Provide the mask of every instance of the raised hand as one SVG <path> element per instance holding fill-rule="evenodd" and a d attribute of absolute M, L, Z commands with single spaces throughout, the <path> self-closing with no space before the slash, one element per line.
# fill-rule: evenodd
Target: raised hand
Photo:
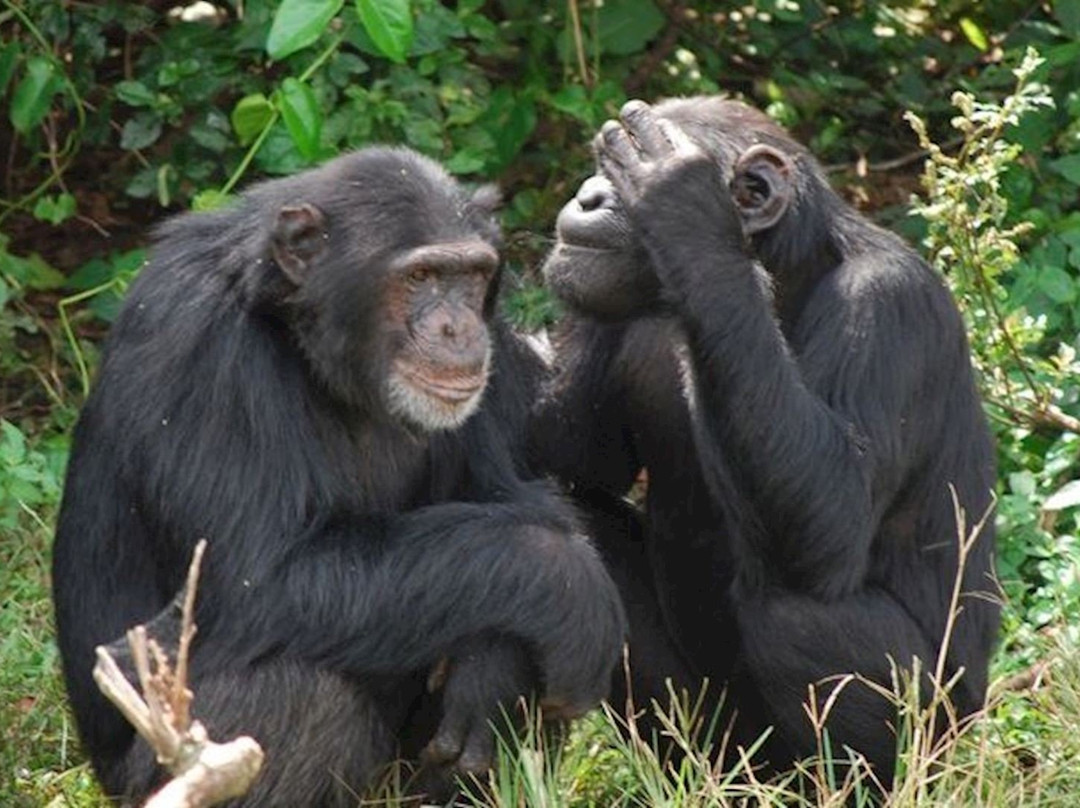
<path fill-rule="evenodd" d="M 706 251 L 743 250 L 744 235 L 741 223 L 719 163 L 712 158 L 675 123 L 659 116 L 649 104 L 634 99 L 621 108 L 619 120 L 605 122 L 593 143 L 600 172 L 610 181 L 653 259 L 654 269 L 666 286 L 701 257 L 703 240 L 714 245 Z M 695 248 L 686 255 L 684 245 L 692 244 Z"/>
<path fill-rule="evenodd" d="M 648 104 L 639 100 L 631 100 L 622 107 L 619 121 L 607 121 L 594 140 L 594 148 L 602 172 L 614 185 L 624 204 L 631 208 L 654 187 L 673 174 L 689 169 L 708 171 L 713 165 L 703 150 L 695 144 L 672 122 L 659 118 Z"/>

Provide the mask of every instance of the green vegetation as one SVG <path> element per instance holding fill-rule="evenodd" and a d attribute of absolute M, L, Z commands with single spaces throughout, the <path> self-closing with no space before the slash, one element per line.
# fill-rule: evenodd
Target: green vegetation
<path fill-rule="evenodd" d="M 79 752 L 60 683 L 48 594 L 49 546 L 70 428 L 91 380 L 102 338 L 127 285 L 144 262 L 148 228 L 171 212 L 219 206 L 236 187 L 259 177 L 289 173 L 369 142 L 405 143 L 436 158 L 469 182 L 500 181 L 508 200 L 503 215 L 512 283 L 506 311 L 525 329 L 552 323 L 559 311 L 535 277 L 555 213 L 588 169 L 590 134 L 628 98 L 728 91 L 762 107 L 816 150 L 850 200 L 922 246 L 961 300 L 999 448 L 999 571 L 1007 611 L 988 716 L 941 747 L 926 742 L 930 714 L 916 710 L 904 682 L 896 682 L 906 741 L 890 806 L 1072 806 L 1080 788 L 1080 375 L 1080 1 L 895 0 L 888 2 L 593 0 L 541 3 L 518 0 L 252 0 L 199 4 L 210 16 L 187 21 L 180 2 L 0 0 L 0 141 L 5 159 L 0 196 L 0 805 L 103 806 Z M 866 802 L 876 786 L 823 741 L 820 759 L 805 764 L 804 777 L 759 784 L 750 772 L 715 772 L 708 762 L 709 739 L 687 698 L 665 707 L 688 755 L 670 767 L 599 712 L 579 726 L 569 747 L 556 755 L 536 741 L 505 754 L 480 805 L 833 805 Z"/>

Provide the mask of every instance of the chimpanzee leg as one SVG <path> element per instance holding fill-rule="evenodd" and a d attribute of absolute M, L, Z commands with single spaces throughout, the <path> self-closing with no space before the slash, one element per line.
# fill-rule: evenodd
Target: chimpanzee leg
<path fill-rule="evenodd" d="M 841 676 L 853 672 L 888 688 L 891 681 L 890 661 L 910 672 L 914 656 L 920 658 L 923 672 L 932 670 L 937 656 L 918 625 L 898 602 L 882 591 L 869 590 L 838 601 L 828 603 L 793 593 L 769 592 L 764 599 L 744 602 L 739 608 L 739 624 L 742 640 L 740 674 L 735 677 L 736 687 L 754 686 L 769 723 L 774 725 L 781 741 L 796 759 L 811 756 L 818 751 L 817 737 L 803 705 L 808 702 L 808 686 L 814 684 L 819 707 L 829 700 Z M 896 748 L 896 707 L 888 698 L 853 680 L 842 689 L 830 711 L 826 725 L 834 759 L 846 758 L 845 745 L 858 750 L 872 763 L 883 782 L 891 782 Z M 924 697 L 929 693 L 927 678 L 920 683 Z M 772 765 L 783 767 L 791 761 L 773 760 Z"/>
<path fill-rule="evenodd" d="M 375 775 L 396 756 L 395 737 L 382 704 L 360 686 L 337 675 L 288 662 L 275 662 L 252 671 L 214 675 L 194 682 L 193 713 L 204 723 L 212 740 L 222 742 L 243 734 L 253 736 L 262 746 L 266 756 L 259 776 L 249 793 L 240 800 L 228 803 L 233 808 L 308 806 L 323 808 L 354 806 Z M 138 804 L 168 779 L 147 744 L 139 737 L 120 765 L 101 775 L 108 793 L 125 796 L 125 803 Z"/>

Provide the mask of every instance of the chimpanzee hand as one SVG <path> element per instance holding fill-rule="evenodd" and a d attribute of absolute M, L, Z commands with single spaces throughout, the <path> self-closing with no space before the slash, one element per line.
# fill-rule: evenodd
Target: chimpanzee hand
<path fill-rule="evenodd" d="M 739 218 L 719 166 L 675 124 L 657 116 L 649 105 L 634 99 L 621 108 L 619 121 L 607 121 L 594 139 L 594 148 L 601 171 L 614 186 L 638 231 L 644 235 L 647 245 L 665 254 L 687 242 L 700 256 L 702 240 L 711 237 L 718 240 L 717 246 L 742 249 L 743 235 Z M 657 266 L 658 273 L 664 274 L 664 266 Z"/>
<path fill-rule="evenodd" d="M 422 759 L 430 787 L 436 790 L 449 784 L 453 774 L 482 774 L 492 766 L 495 748 L 495 726 L 505 725 L 502 716 L 513 717 L 517 714 L 517 700 L 535 690 L 538 679 L 523 648 L 508 639 L 486 638 L 471 642 L 461 654 L 440 663 L 429 678 L 429 688 L 442 688 L 442 719 L 434 737 L 422 752 Z"/>

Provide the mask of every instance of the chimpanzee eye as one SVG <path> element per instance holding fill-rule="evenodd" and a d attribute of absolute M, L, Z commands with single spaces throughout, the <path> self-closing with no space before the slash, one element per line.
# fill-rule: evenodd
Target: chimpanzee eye
<path fill-rule="evenodd" d="M 426 267 L 414 267 L 409 274 L 409 280 L 417 284 L 421 284 L 427 281 L 431 275 L 430 270 Z"/>

